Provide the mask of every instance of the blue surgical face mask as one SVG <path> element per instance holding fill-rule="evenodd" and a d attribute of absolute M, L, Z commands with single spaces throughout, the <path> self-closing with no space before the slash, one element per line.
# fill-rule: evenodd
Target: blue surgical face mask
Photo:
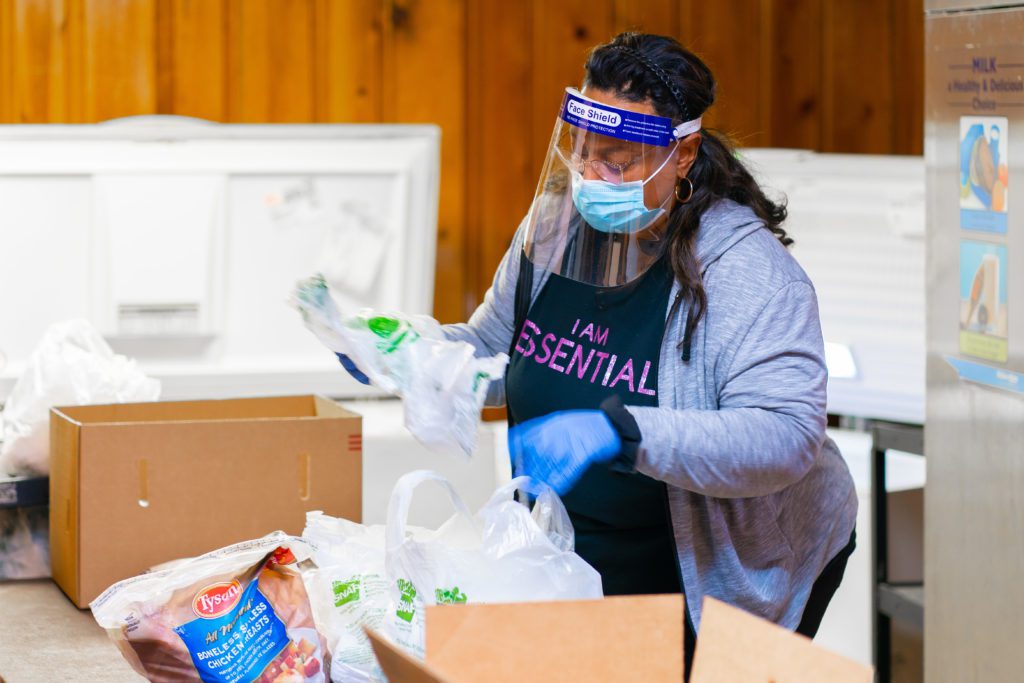
<path fill-rule="evenodd" d="M 649 226 L 664 213 L 664 206 L 649 210 L 644 203 L 644 186 L 653 179 L 673 156 L 669 155 L 659 168 L 646 181 L 632 181 L 616 185 L 607 181 L 584 179 L 579 171 L 572 170 L 572 197 L 577 210 L 586 222 L 594 229 L 606 233 L 635 233 Z"/>

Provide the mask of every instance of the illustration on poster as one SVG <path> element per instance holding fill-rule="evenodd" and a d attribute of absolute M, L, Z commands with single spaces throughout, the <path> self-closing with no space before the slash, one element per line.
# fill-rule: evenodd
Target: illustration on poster
<path fill-rule="evenodd" d="M 1004 213 L 1007 209 L 1008 161 L 1006 157 L 1006 119 L 1002 117 L 964 117 L 961 122 L 960 167 L 960 190 L 961 208 Z"/>
<path fill-rule="evenodd" d="M 959 349 L 960 353 L 987 360 L 1005 363 L 1008 358 L 1008 278 L 1007 268 L 1008 254 L 1004 245 L 962 240 L 960 247 L 960 334 Z"/>

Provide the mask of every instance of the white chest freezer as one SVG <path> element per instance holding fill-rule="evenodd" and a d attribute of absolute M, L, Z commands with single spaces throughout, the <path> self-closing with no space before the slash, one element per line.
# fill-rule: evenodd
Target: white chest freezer
<path fill-rule="evenodd" d="M 0 350 L 8 359 L 0 377 L 1 402 L 49 323 L 76 317 L 91 320 L 116 350 L 137 359 L 145 372 L 163 381 L 163 399 L 220 397 L 312 392 L 354 397 L 365 391 L 337 369 L 336 359 L 313 338 L 286 302 L 296 280 L 322 271 L 343 305 L 392 308 L 411 313 L 432 312 L 439 173 L 439 129 L 428 125 L 253 125 L 219 124 L 176 117 L 141 117 L 96 125 L 0 126 Z"/>

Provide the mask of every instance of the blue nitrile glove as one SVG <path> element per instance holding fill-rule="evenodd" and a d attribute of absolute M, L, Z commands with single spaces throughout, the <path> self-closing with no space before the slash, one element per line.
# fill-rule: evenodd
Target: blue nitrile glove
<path fill-rule="evenodd" d="M 336 355 L 341 364 L 348 373 L 356 380 L 365 385 L 370 385 L 370 380 L 355 364 L 347 355 L 336 352 Z"/>
<path fill-rule="evenodd" d="M 548 484 L 561 496 L 572 489 L 592 464 L 610 461 L 620 453 L 622 448 L 621 438 L 604 412 L 597 410 L 574 410 L 557 412 L 525 422 L 510 429 L 508 437 L 510 454 L 517 475 L 525 475 Z"/>

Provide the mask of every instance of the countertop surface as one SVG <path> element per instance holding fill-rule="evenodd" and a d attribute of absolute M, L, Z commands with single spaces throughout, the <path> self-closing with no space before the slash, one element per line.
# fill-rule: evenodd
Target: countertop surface
<path fill-rule="evenodd" d="M 39 683 L 43 681 L 93 682 L 116 683 L 127 682 L 135 683 L 146 680 L 134 672 L 104 631 L 94 620 L 90 611 L 77 609 L 50 579 L 0 582 L 0 679 L 6 683 Z"/>

